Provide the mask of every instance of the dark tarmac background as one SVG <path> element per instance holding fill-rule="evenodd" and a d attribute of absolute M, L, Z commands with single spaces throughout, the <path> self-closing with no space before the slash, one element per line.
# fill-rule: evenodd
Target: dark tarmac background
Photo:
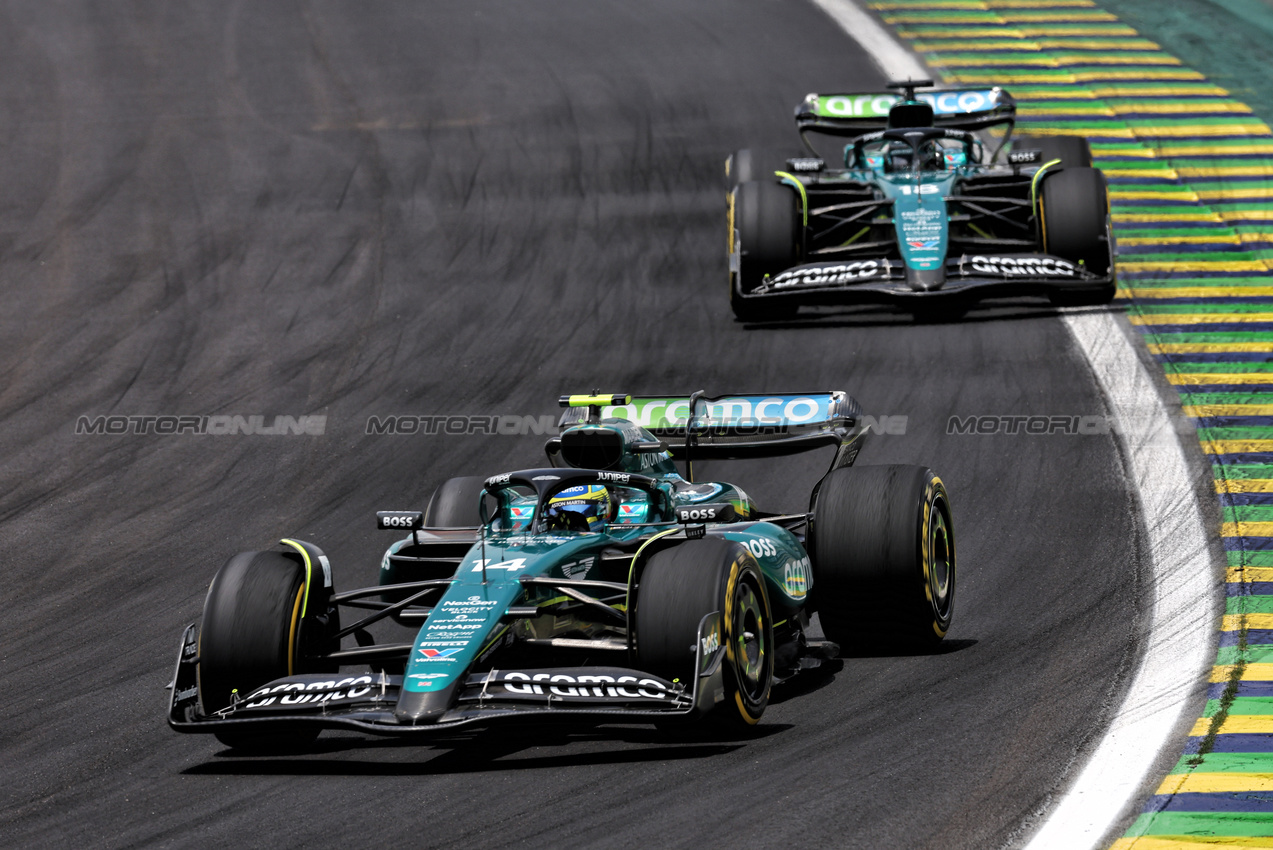
<path fill-rule="evenodd" d="M 734 323 L 726 305 L 723 159 L 733 147 L 791 143 L 791 109 L 807 91 L 879 87 L 876 69 L 811 5 L 783 0 L 383 3 L 10 2 L 0 16 L 0 506 L 0 844 L 8 846 L 290 846 L 382 841 L 421 846 L 767 846 L 804 841 L 848 847 L 998 847 L 1059 788 L 1119 694 L 1136 649 L 1140 531 L 1114 440 L 1107 436 L 946 435 L 950 415 L 1103 414 L 1099 390 L 1062 324 L 1049 309 L 979 309 L 959 324 L 916 324 L 896 313 L 838 314 L 771 328 Z M 648 727 L 503 726 L 420 746 L 328 733 L 313 754 L 292 758 L 238 758 L 209 737 L 175 735 L 164 724 L 165 692 L 183 625 L 198 618 L 208 581 L 229 554 L 297 535 L 328 551 L 340 589 L 373 583 L 386 538 L 373 530 L 374 510 L 421 508 L 441 479 L 539 465 L 543 437 L 366 436 L 369 415 L 555 414 L 558 394 L 594 389 L 632 393 L 849 390 L 871 414 L 908 416 L 906 435 L 874 437 L 859 463 L 926 463 L 943 475 L 953 499 L 961 568 L 955 625 L 938 655 L 848 658 L 839 674 L 771 707 L 757 731 L 731 738 L 668 737 Z M 324 436 L 75 435 L 77 418 L 103 415 L 326 415 Z M 765 507 L 801 509 L 826 457 L 709 469 L 742 482 Z"/>

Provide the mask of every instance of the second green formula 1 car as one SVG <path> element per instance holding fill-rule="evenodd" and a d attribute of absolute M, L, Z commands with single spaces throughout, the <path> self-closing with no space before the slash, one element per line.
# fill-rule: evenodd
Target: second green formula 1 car
<path fill-rule="evenodd" d="M 727 160 L 730 303 L 735 315 L 744 321 L 791 317 L 801 305 L 889 303 L 920 312 L 959 311 L 978 298 L 1045 294 L 1054 304 L 1074 306 L 1108 303 L 1114 296 L 1115 282 L 1106 180 L 1092 164 L 1086 140 L 1078 137 L 1019 137 L 1004 154 L 1016 118 L 1013 98 L 1001 88 L 916 91 L 933 83 L 927 80 L 890 84 L 902 93 L 810 94 L 796 109 L 796 122 L 807 151 L 790 156 L 754 149 L 739 150 Z M 833 156 L 821 157 L 808 139 L 810 133 L 849 138 Z M 993 152 L 978 133 L 993 127 L 1007 128 Z"/>

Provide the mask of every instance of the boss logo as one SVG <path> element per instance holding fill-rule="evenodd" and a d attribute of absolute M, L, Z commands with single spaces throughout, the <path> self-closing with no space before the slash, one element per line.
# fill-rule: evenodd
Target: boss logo
<path fill-rule="evenodd" d="M 792 158 L 787 161 L 788 169 L 794 172 L 818 172 L 824 169 L 825 163 L 822 159 L 816 158 Z"/>
<path fill-rule="evenodd" d="M 383 530 L 411 530 L 423 527 L 423 513 L 416 511 L 382 511 L 377 513 L 377 526 Z"/>
<path fill-rule="evenodd" d="M 1042 160 L 1042 150 L 1021 150 L 1008 153 L 1008 162 L 1015 165 L 1036 163 Z"/>
<path fill-rule="evenodd" d="M 735 513 L 732 505 L 725 503 L 719 504 L 703 504 L 691 506 L 678 507 L 676 511 L 678 522 L 685 523 L 728 522 L 735 519 Z"/>
<path fill-rule="evenodd" d="M 769 557 L 773 557 L 777 555 L 777 550 L 772 541 L 763 538 L 745 541 L 745 545 L 756 558 Z"/>

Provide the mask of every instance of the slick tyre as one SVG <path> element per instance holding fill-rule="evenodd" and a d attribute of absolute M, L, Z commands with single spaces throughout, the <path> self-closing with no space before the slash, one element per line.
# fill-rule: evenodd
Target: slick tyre
<path fill-rule="evenodd" d="M 1044 251 L 1082 265 L 1089 272 L 1103 276 L 1111 274 L 1108 197 L 1105 176 L 1096 168 L 1068 168 L 1043 179 L 1039 201 L 1040 226 Z M 1050 297 L 1054 304 L 1071 306 L 1108 303 L 1115 295 L 1115 284 L 1111 278 L 1109 283 L 1093 288 L 1070 291 L 1056 291 Z"/>
<path fill-rule="evenodd" d="M 483 477 L 468 476 L 448 479 L 436 489 L 425 511 L 424 522 L 425 527 L 457 528 L 462 527 L 477 527 L 480 523 L 478 500 L 485 481 Z"/>
<path fill-rule="evenodd" d="M 299 672 L 298 666 L 305 571 L 299 557 L 286 552 L 243 552 L 230 558 L 214 577 L 205 601 L 199 641 L 198 688 L 202 712 L 206 715 L 229 706 L 235 691 L 241 699 L 266 682 Z M 221 731 L 215 735 L 226 746 L 245 749 L 287 749 L 313 742 L 319 730 L 290 730 L 270 733 Z"/>
<path fill-rule="evenodd" d="M 956 584 L 954 536 L 948 497 L 940 479 L 929 468 L 893 465 L 835 469 L 822 480 L 814 496 L 811 552 L 814 578 L 813 595 L 825 635 L 843 647 L 900 645 L 917 649 L 932 646 L 943 639 L 952 621 Z"/>
<path fill-rule="evenodd" d="M 753 181 L 768 181 L 774 178 L 775 172 L 787 170 L 787 160 L 808 157 L 809 153 L 796 150 L 765 148 L 745 148 L 734 152 L 725 162 L 725 172 L 728 185 L 732 188 L 742 183 Z"/>
<path fill-rule="evenodd" d="M 799 235 L 800 217 L 795 191 L 774 181 L 752 181 L 739 184 L 730 194 L 731 251 L 736 247 L 738 251 L 738 270 L 730 274 L 730 305 L 736 317 L 744 321 L 787 318 L 794 314 L 796 306 L 786 303 L 778 304 L 749 302 L 743 297 L 757 288 L 767 275 L 775 274 L 795 264 L 799 258 Z M 733 245 L 736 232 L 737 245 Z"/>
<path fill-rule="evenodd" d="M 746 725 L 757 724 L 768 703 L 774 672 L 773 625 L 763 579 L 753 556 L 744 547 L 724 539 L 710 537 L 683 543 L 652 555 L 641 574 L 635 614 L 636 635 L 640 668 L 669 680 L 679 680 L 691 689 L 697 672 L 694 668 L 700 625 L 705 615 L 721 611 L 720 639 L 725 648 L 724 669 L 725 697 L 714 713 L 719 719 Z"/>
<path fill-rule="evenodd" d="M 1039 150 L 1043 153 L 1041 164 L 1060 159 L 1060 168 L 1081 167 L 1087 168 L 1092 166 L 1092 157 L 1090 147 L 1085 138 L 1076 136 L 1034 136 L 1025 135 L 1013 138 L 1013 150 Z"/>

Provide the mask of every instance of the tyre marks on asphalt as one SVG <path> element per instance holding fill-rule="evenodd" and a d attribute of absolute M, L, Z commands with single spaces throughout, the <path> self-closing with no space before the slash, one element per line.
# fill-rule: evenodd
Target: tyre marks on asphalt
<path fill-rule="evenodd" d="M 956 2 L 899 2 L 870 4 L 950 83 L 1006 85 L 1019 100 L 1022 129 L 1033 134 L 1075 134 L 1089 137 L 1096 162 L 1109 178 L 1112 216 L 1119 245 L 1120 297 L 1192 420 L 1212 468 L 1224 518 L 1222 533 L 1228 564 L 1221 645 L 1203 713 L 1191 730 L 1186 750 L 1125 836 L 1112 845 L 1117 849 L 1195 846 L 1270 846 L 1273 841 L 1273 290 L 1273 131 L 1242 102 L 1089 0 Z"/>

